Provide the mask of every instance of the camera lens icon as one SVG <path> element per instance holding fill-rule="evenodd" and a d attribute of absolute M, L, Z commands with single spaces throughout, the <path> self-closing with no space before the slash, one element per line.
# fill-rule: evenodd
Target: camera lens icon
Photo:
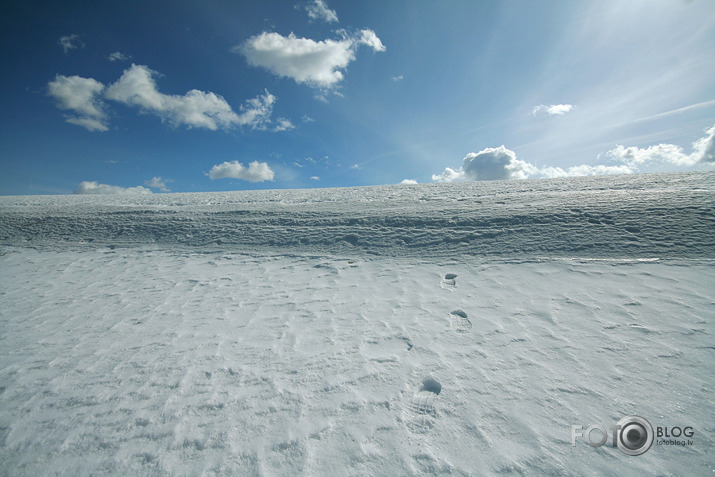
<path fill-rule="evenodd" d="M 621 427 L 617 432 L 617 447 L 624 453 L 631 456 L 635 456 L 643 454 L 651 447 L 654 437 L 653 429 L 649 422 L 643 418 L 638 416 L 629 416 L 620 420 L 617 425 Z"/>

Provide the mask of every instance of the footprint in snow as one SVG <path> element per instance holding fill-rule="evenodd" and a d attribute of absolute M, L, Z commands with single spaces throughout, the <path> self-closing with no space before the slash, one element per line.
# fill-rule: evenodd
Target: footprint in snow
<path fill-rule="evenodd" d="M 460 310 L 455 310 L 450 313 L 451 320 L 453 329 L 458 332 L 466 332 L 472 328 L 472 324 L 467 315 L 464 311 Z"/>
<path fill-rule="evenodd" d="M 437 414 L 434 404 L 435 399 L 441 391 L 441 384 L 437 381 L 431 378 L 426 378 L 418 390 L 404 406 L 402 415 L 403 421 L 410 431 L 417 433 L 423 433 L 435 426 Z"/>
<path fill-rule="evenodd" d="M 456 281 L 457 275 L 452 273 L 447 273 L 441 281 L 441 284 L 442 288 L 452 288 L 456 287 Z"/>

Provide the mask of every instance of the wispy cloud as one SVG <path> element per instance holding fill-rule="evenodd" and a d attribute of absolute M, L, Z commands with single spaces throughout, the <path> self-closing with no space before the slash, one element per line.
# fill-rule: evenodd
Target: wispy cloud
<path fill-rule="evenodd" d="M 80 38 L 78 34 L 73 34 L 60 37 L 58 44 L 62 47 L 65 54 L 67 54 L 72 50 L 79 48 L 83 48 L 84 44 Z"/>
<path fill-rule="evenodd" d="M 150 180 L 145 181 L 144 186 L 154 189 L 158 189 L 163 192 L 171 192 L 167 185 L 168 182 L 173 182 L 170 180 L 166 180 L 159 177 L 154 177 Z"/>
<path fill-rule="evenodd" d="M 318 20 L 323 21 L 329 23 L 335 22 L 339 22 L 337 14 L 335 10 L 329 9 L 326 3 L 322 0 L 314 0 L 305 6 L 305 10 L 307 11 L 308 15 L 311 20 Z"/>
<path fill-rule="evenodd" d="M 355 60 L 355 52 L 360 45 L 367 45 L 375 51 L 385 51 L 385 47 L 375 33 L 370 30 L 361 30 L 358 34 L 344 37 L 339 40 L 330 40 L 317 41 L 307 38 L 298 38 L 292 33 L 286 37 L 276 33 L 264 32 L 231 49 L 232 52 L 242 54 L 251 65 L 264 68 L 279 76 L 291 78 L 297 82 L 314 87 L 326 89 L 333 87 L 344 79 L 344 71 L 351 61 Z"/>
<path fill-rule="evenodd" d="M 118 51 L 108 55 L 107 59 L 112 62 L 119 61 L 126 61 L 130 59 L 130 57 Z"/>
<path fill-rule="evenodd" d="M 285 118 L 279 118 L 276 120 L 277 124 L 272 130 L 276 132 L 287 131 L 295 128 L 295 125 L 289 120 Z"/>
<path fill-rule="evenodd" d="M 553 116 L 562 116 L 574 109 L 574 106 L 570 104 L 558 104 L 556 105 L 538 105 L 531 111 L 534 116 L 544 115 Z"/>
<path fill-rule="evenodd" d="M 251 182 L 255 182 L 272 181 L 274 177 L 274 173 L 265 161 L 261 163 L 255 161 L 250 163 L 248 167 L 243 166 L 239 161 L 232 161 L 214 165 L 207 175 L 212 179 L 218 179 L 231 178 L 245 180 Z"/>
<path fill-rule="evenodd" d="M 112 185 L 103 184 L 93 181 L 82 181 L 73 193 L 76 194 L 100 194 L 104 195 L 113 194 L 119 194 L 123 195 L 130 194 L 152 194 L 151 190 L 141 186 L 125 188 Z"/>

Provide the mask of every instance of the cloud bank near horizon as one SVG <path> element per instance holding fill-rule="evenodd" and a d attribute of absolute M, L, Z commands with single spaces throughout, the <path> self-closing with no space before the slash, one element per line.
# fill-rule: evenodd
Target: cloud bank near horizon
<path fill-rule="evenodd" d="M 692 152 L 687 155 L 681 147 L 671 144 L 660 144 L 646 148 L 617 146 L 605 153 L 611 160 L 612 164 L 589 165 L 585 164 L 566 168 L 549 166 L 540 168 L 528 162 L 518 159 L 514 151 L 507 149 L 504 145 L 494 148 L 487 148 L 475 153 L 469 153 L 463 158 L 461 166 L 457 169 L 447 167 L 441 174 L 432 174 L 432 180 L 438 182 L 451 182 L 465 180 L 502 180 L 540 178 L 551 178 L 616 174 L 627 174 L 636 173 L 649 166 L 668 165 L 683 167 L 692 167 L 700 164 L 715 166 L 715 125 L 706 131 L 706 135 L 693 143 Z"/>
<path fill-rule="evenodd" d="M 152 194 L 152 191 L 146 187 L 140 186 L 125 188 L 118 186 L 104 184 L 93 181 L 84 181 L 79 184 L 77 189 L 72 193 L 80 195 L 84 194 L 99 195 L 124 195 L 128 194 L 135 195 Z"/>

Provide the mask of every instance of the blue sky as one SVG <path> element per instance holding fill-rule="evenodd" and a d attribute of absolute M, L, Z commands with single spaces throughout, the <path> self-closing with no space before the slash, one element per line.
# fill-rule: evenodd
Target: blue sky
<path fill-rule="evenodd" d="M 351 186 L 420 182 L 530 178 L 619 173 L 715 169 L 715 3 L 709 0 L 547 1 L 269 1 L 128 1 L 116 2 L 5 2 L 1 8 L 3 86 L 0 90 L 0 194 L 147 193 Z"/>

